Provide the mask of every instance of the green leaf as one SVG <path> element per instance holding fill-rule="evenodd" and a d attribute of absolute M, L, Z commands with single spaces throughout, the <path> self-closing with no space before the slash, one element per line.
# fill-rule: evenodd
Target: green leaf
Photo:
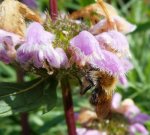
<path fill-rule="evenodd" d="M 39 78 L 29 82 L 21 83 L 0 83 L 0 116 L 6 116 L 17 113 L 29 111 L 40 107 L 44 113 L 49 111 L 50 110 L 56 105 L 57 97 L 56 92 L 56 88 L 58 83 L 56 79 L 54 77 L 51 77 L 47 78 Z"/>
<path fill-rule="evenodd" d="M 64 114 L 57 116 L 52 119 L 44 124 L 43 126 L 38 129 L 38 133 L 42 134 L 46 132 L 51 128 L 54 127 L 60 123 L 64 120 L 64 115 L 62 115 Z"/>
<path fill-rule="evenodd" d="M 7 82 L 5 81 L 10 82 L 11 80 L 11 82 L 16 80 L 16 73 L 14 69 L 9 65 L 7 65 L 2 62 L 0 62 L 0 81 L 2 81 Z"/>
<path fill-rule="evenodd" d="M 137 28 L 133 33 L 135 33 L 148 30 L 150 29 L 150 22 L 146 22 L 142 24 L 139 24 L 138 23 Z"/>

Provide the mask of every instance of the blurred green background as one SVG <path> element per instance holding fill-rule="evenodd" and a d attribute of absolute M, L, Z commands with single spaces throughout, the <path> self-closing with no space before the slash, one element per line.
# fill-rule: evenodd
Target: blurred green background
<path fill-rule="evenodd" d="M 132 98 L 141 110 L 146 113 L 150 115 L 150 1 L 148 0 L 107 0 L 118 9 L 120 15 L 124 17 L 129 21 L 137 25 L 136 31 L 128 35 L 128 37 L 133 58 L 134 69 L 128 74 L 129 86 L 127 89 L 121 87 L 121 86 L 117 87 L 117 91 L 121 92 L 124 98 Z M 32 132 L 33 135 L 66 135 L 67 129 L 65 123 L 60 87 L 57 91 L 58 93 L 58 102 L 56 107 L 50 112 L 43 115 L 42 116 L 40 111 L 31 112 L 29 116 L 29 120 Z M 21 130 L 20 123 L 20 116 L 9 116 L 11 117 L 0 118 L 0 135 L 20 135 Z M 75 10 L 79 9 L 89 4 L 94 2 L 94 0 L 58 0 L 58 5 L 59 11 L 69 12 Z M 6 65 L 0 62 L 0 82 L 16 82 L 16 76 L 15 69 L 10 65 Z M 89 107 L 88 94 L 81 98 L 79 94 L 79 87 L 72 86 L 75 110 L 77 112 L 83 107 Z M 48 10 L 48 0 L 36 0 L 40 11 Z M 26 81 L 33 77 L 26 75 Z M 150 123 L 148 127 L 150 131 Z"/>

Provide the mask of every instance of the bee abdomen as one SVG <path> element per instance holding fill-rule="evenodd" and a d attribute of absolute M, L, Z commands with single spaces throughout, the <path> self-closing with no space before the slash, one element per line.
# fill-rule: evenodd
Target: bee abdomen
<path fill-rule="evenodd" d="M 96 112 L 99 118 L 102 119 L 106 118 L 108 115 L 110 111 L 112 99 L 112 95 L 108 95 L 105 90 L 100 87 L 101 88 L 97 88 L 93 90 L 90 100 L 90 103 L 95 106 L 96 110 Z"/>
<path fill-rule="evenodd" d="M 104 119 L 108 117 L 110 113 L 111 109 L 111 106 L 112 98 L 107 98 L 106 100 L 101 102 L 96 105 L 96 112 L 99 119 Z"/>

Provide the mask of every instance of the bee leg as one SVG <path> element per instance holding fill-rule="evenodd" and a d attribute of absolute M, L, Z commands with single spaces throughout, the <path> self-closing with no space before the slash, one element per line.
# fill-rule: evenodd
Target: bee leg
<path fill-rule="evenodd" d="M 93 79 L 88 75 L 85 76 L 85 77 L 88 82 L 94 86 Z"/>
<path fill-rule="evenodd" d="M 92 79 L 89 75 L 86 75 L 85 77 L 86 83 L 87 81 L 89 85 L 86 86 L 88 87 L 86 87 L 80 91 L 80 94 L 83 95 L 84 94 L 93 87 L 95 86 Z"/>
<path fill-rule="evenodd" d="M 78 81 L 80 86 L 82 87 L 82 83 L 81 79 L 77 76 L 74 77 L 76 77 Z"/>
<path fill-rule="evenodd" d="M 95 88 L 92 92 L 90 99 L 90 103 L 93 105 L 96 105 L 99 101 L 99 96 L 100 90 L 97 88 Z"/>
<path fill-rule="evenodd" d="M 86 87 L 86 88 L 81 90 L 80 93 L 82 96 L 84 94 L 93 87 L 93 84 L 90 84 L 90 85 Z"/>

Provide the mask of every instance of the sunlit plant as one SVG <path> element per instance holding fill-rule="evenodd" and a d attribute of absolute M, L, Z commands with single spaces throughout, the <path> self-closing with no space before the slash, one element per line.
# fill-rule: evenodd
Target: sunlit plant
<path fill-rule="evenodd" d="M 0 109 L 0 115 L 5 116 L 31 110 L 38 108 L 42 109 L 44 113 L 50 111 L 56 104 L 57 99 L 56 90 L 59 81 L 61 83 L 62 91 L 67 124 L 70 129 L 68 129 L 70 135 L 72 134 L 76 134 L 75 127 L 72 101 L 71 96 L 69 79 L 77 79 L 81 88 L 80 94 L 83 95 L 90 89 L 92 90 L 90 101 L 95 108 L 98 118 L 101 120 L 108 118 L 111 112 L 111 103 L 114 91 L 118 83 L 127 86 L 127 82 L 126 73 L 133 68 L 131 61 L 131 54 L 129 48 L 129 44 L 126 35 L 127 34 L 135 30 L 136 26 L 128 22 L 123 18 L 119 16 L 116 10 L 110 5 L 100 0 L 98 0 L 95 4 L 74 13 L 68 17 L 58 17 L 56 8 L 54 4 L 51 4 L 51 19 L 48 13 L 46 14 L 47 18 L 43 20 L 35 13 L 26 6 L 15 0 L 4 0 L 0 6 L 0 19 L 2 20 L 0 23 L 0 60 L 7 64 L 11 64 L 20 68 L 26 72 L 30 72 L 36 75 L 37 78 L 31 81 L 22 83 L 0 83 L 1 87 L 0 96 L 0 102 L 2 106 Z M 96 24 L 91 25 L 90 27 L 82 22 L 73 20 L 74 19 L 89 15 L 91 11 L 95 12 L 94 18 L 91 22 Z M 26 22 L 25 17 L 26 18 L 32 21 L 29 23 Z M 99 17 L 104 17 L 100 21 Z M 13 25 L 9 22 L 13 22 Z M 96 7 L 95 11 L 93 9 Z"/>

